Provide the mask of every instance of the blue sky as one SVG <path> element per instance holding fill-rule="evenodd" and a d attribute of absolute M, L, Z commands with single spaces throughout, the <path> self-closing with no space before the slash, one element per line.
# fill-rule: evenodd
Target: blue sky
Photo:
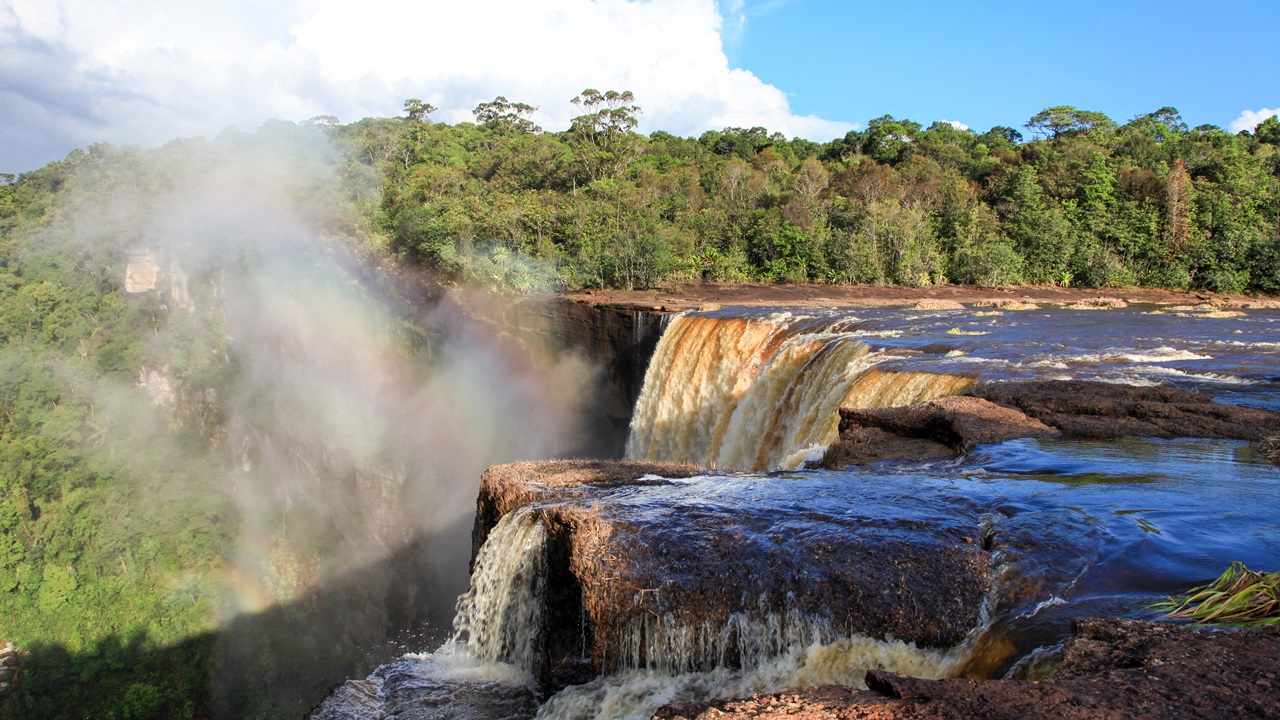
<path fill-rule="evenodd" d="M 982 131 L 994 125 L 1022 126 L 1037 111 L 1060 103 L 1103 112 L 1120 122 L 1167 105 L 1177 107 L 1192 126 L 1209 123 L 1226 127 L 1246 109 L 1280 108 L 1280 2 L 1269 0 L 1223 3 L 1134 0 L 1059 2 L 843 2 L 836 0 L 769 1 L 721 4 L 730 22 L 739 6 L 747 22 L 738 34 L 728 24 L 726 48 L 730 61 L 787 92 L 793 112 L 862 123 L 886 113 L 927 123 L 940 119 L 957 120 Z"/>
<path fill-rule="evenodd" d="M 0 172 L 25 172 L 95 142 L 155 146 L 175 137 L 214 136 L 230 125 L 250 131 L 272 117 L 297 121 L 328 114 L 345 121 L 400 114 L 404 98 L 418 97 L 439 108 L 433 119 L 449 122 L 470 121 L 472 108 L 499 95 L 540 107 L 536 121 L 549 130 L 563 130 L 577 111 L 568 101 L 585 88 L 632 90 L 643 109 L 640 130 L 692 135 L 728 126 L 759 127 L 825 142 L 886 113 L 923 123 L 947 119 L 982 132 L 996 124 L 1019 127 L 1038 110 L 1061 103 L 1106 113 L 1118 122 L 1172 104 L 1192 126 L 1207 123 L 1238 130 L 1280 110 L 1280 0 L 1242 0 L 1222 8 L 1192 2 L 875 2 L 818 0 L 207 0 L 0 0 Z"/>

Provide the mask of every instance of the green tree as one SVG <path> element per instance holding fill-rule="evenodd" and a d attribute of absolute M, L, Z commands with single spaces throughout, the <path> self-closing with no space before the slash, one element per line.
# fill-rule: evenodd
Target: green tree
<path fill-rule="evenodd" d="M 639 125 L 637 116 L 641 110 L 630 91 L 617 92 L 611 89 L 603 93 L 589 87 L 571 101 L 585 113 L 572 119 L 568 135 L 590 180 L 594 181 L 607 177 L 616 177 L 626 166 L 640 156 L 640 142 L 633 130 Z"/>
<path fill-rule="evenodd" d="M 1259 142 L 1274 145 L 1280 145 L 1280 116 L 1272 115 L 1264 120 L 1255 127 L 1254 134 Z"/>
<path fill-rule="evenodd" d="M 495 131 L 506 133 L 540 133 L 542 129 L 529 118 L 538 108 L 524 103 L 508 101 L 505 97 L 500 95 L 490 102 L 481 103 L 472 111 L 478 124 Z"/>
<path fill-rule="evenodd" d="M 1056 106 L 1043 110 L 1032 117 L 1025 126 L 1033 132 L 1042 137 L 1053 139 L 1087 133 L 1093 131 L 1107 131 L 1115 129 L 1115 123 L 1102 112 L 1080 110 L 1072 106 Z"/>

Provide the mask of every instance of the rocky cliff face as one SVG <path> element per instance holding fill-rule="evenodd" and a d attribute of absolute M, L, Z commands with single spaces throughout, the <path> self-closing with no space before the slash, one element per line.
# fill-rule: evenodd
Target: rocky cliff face
<path fill-rule="evenodd" d="M 635 306 L 596 304 L 556 298 L 549 302 L 528 303 L 515 306 L 505 321 L 519 331 L 541 339 L 560 349 L 571 349 L 582 354 L 597 371 L 597 376 L 588 380 L 594 384 L 586 423 L 583 454 L 593 457 L 618 458 L 624 455 L 632 412 L 643 385 L 646 370 L 663 331 L 666 313 L 661 310 L 643 309 Z"/>

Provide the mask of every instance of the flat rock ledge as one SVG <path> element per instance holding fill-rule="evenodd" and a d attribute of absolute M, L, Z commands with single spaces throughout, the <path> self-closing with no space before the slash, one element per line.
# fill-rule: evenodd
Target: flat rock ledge
<path fill-rule="evenodd" d="M 1237 439 L 1257 441 L 1280 433 L 1280 413 L 1256 408 L 1214 402 L 1210 396 L 1166 387 L 1136 387 L 1091 381 L 1018 381 L 978 384 L 964 394 L 905 407 L 866 409 L 841 409 L 840 439 L 830 447 L 821 463 L 823 468 L 836 469 L 886 460 L 921 459 L 959 455 L 979 444 L 994 443 L 1020 438 L 1060 436 L 1091 439 L 1110 439 L 1128 436 L 1169 438 L 1188 437 Z M 1280 437 L 1264 442 L 1259 448 L 1268 459 L 1280 465 Z"/>
<path fill-rule="evenodd" d="M 822 463 L 825 468 L 834 469 L 884 460 L 946 457 L 966 452 L 976 445 L 1027 437 L 1052 437 L 1062 435 L 1059 431 L 1019 411 L 977 397 L 953 396 L 904 407 L 861 409 L 841 408 L 840 439 L 829 448 Z"/>
<path fill-rule="evenodd" d="M 739 504 L 687 497 L 685 488 L 672 480 L 706 473 L 690 466 L 590 460 L 506 464 L 489 468 L 482 478 L 474 537 L 477 550 L 504 514 L 529 506 L 546 522 L 549 537 L 541 683 L 551 690 L 625 667 L 650 666 L 644 658 L 682 657 L 676 670 L 706 669 L 723 661 L 734 664 L 735 633 L 743 621 L 782 622 L 784 632 L 804 633 L 814 620 L 834 637 L 861 635 L 893 638 L 932 648 L 955 647 L 978 622 L 981 604 L 989 589 L 989 565 L 974 510 L 947 505 L 926 523 L 911 518 L 868 525 L 864 517 L 828 515 L 790 506 L 783 483 L 761 483 L 759 495 Z M 724 645 L 704 658 L 667 645 L 677 641 L 682 648 Z"/>
<path fill-rule="evenodd" d="M 1073 636 L 1063 648 L 1062 664 L 1051 677 L 1037 682 L 1005 680 L 921 679 L 872 670 L 865 677 L 869 690 L 859 691 L 841 686 L 797 688 L 774 694 L 664 706 L 654 716 L 655 720 L 757 720 L 780 718 L 791 720 L 1021 720 L 1025 718 L 1062 718 L 1068 720 L 1153 720 L 1275 718 L 1280 707 L 1280 627 L 1274 626 L 1231 631 L 1205 630 L 1145 621 L 1089 618 L 1076 621 Z"/>

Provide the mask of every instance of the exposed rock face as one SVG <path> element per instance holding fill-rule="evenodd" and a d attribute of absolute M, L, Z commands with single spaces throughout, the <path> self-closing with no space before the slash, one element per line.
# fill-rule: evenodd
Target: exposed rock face
<path fill-rule="evenodd" d="M 1280 413 L 1237 405 L 1217 403 L 1209 396 L 1165 387 L 1137 387 L 1089 381 L 1025 381 L 976 385 L 969 394 L 1018 410 L 1033 418 L 1058 429 L 1068 436 L 1104 439 L 1127 436 L 1168 438 L 1193 437 L 1259 440 L 1280 430 Z"/>
<path fill-rule="evenodd" d="M 537 509 L 550 532 L 547 589 L 546 645 L 551 672 L 564 674 L 558 685 L 586 675 L 658 664 L 675 671 L 701 669 L 723 662 L 734 663 L 743 622 L 776 623 L 787 638 L 863 635 L 894 638 L 937 649 L 955 646 L 978 623 L 980 606 L 988 588 L 988 555 L 980 548 L 976 512 L 953 504 L 906 509 L 901 520 L 870 519 L 857 515 L 856 487 L 839 514 L 789 501 L 787 485 L 762 483 L 747 503 L 718 497 L 682 501 L 684 487 L 666 478 L 690 477 L 699 471 L 687 466 L 591 461 L 562 461 L 495 466 L 484 473 L 473 541 L 477 549 L 502 515 L 526 504 Z M 650 491 L 662 496 L 647 501 Z"/>
<path fill-rule="evenodd" d="M 665 706 L 655 714 L 655 720 L 734 720 L 780 718 L 791 720 L 867 719 L 959 720 L 963 719 L 1014 720 L 1039 717 L 1099 720 L 1141 719 L 1160 720 L 1275 717 L 1280 700 L 1280 627 L 1253 628 L 1229 633 L 1129 620 L 1088 619 L 1077 622 L 1074 636 L 1064 648 L 1062 665 L 1050 679 L 1034 682 L 995 680 L 927 680 L 876 671 L 867 673 L 867 692 L 834 686 L 796 689 L 743 699 Z"/>
<path fill-rule="evenodd" d="M 5 641 L 0 646 L 0 695 L 6 694 L 18 671 L 23 655 L 11 641 Z"/>
<path fill-rule="evenodd" d="M 1099 439 L 1125 437 L 1196 437 L 1259 440 L 1280 430 L 1280 413 L 1244 406 L 1215 403 L 1209 396 L 1163 387 L 1136 387 L 1089 381 L 1019 381 L 976 385 L 964 395 L 903 407 L 867 409 L 841 409 L 840 439 L 831 445 L 820 465 L 830 470 L 885 460 L 942 457 L 963 453 L 979 444 L 1002 442 L 1016 438 L 1066 436 Z M 1280 461 L 1279 448 L 1266 457 Z"/>
<path fill-rule="evenodd" d="M 905 407 L 859 409 L 841 408 L 840 440 L 829 448 L 823 460 L 823 466 L 830 469 L 891 459 L 943 457 L 964 452 L 979 444 L 1001 442 L 1015 438 L 1058 436 L 1059 432 L 1020 412 L 976 397 L 953 396 Z"/>
<path fill-rule="evenodd" d="M 152 253 L 143 249 L 132 249 L 129 254 L 129 258 L 125 271 L 124 286 L 126 293 L 134 294 L 146 292 L 156 289 L 160 270 Z"/>
<path fill-rule="evenodd" d="M 601 370 L 598 385 L 591 394 L 589 432 L 595 436 L 584 450 L 597 457 L 623 457 L 633 409 L 642 389 L 646 369 L 663 331 L 664 312 L 643 309 L 636 307 L 589 303 L 560 299 L 550 302 L 529 304 L 515 309 L 511 324 L 524 332 L 540 333 L 559 347 L 577 349 Z"/>

